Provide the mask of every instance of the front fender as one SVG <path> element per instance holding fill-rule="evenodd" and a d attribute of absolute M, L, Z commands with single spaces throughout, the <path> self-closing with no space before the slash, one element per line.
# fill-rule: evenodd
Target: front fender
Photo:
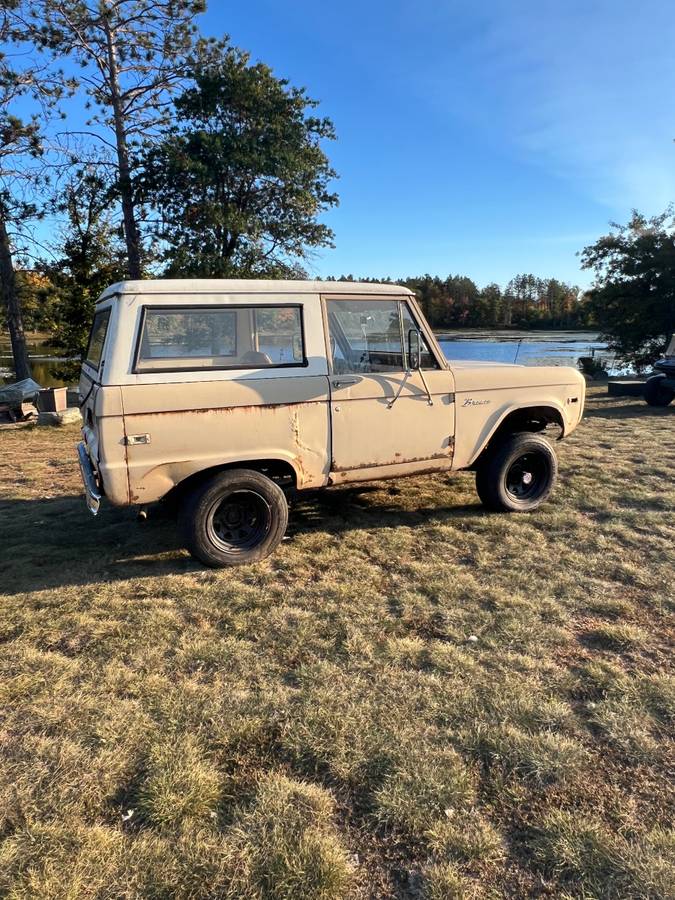
<path fill-rule="evenodd" d="M 460 469 L 472 466 L 499 429 L 510 416 L 517 416 L 528 410 L 540 410 L 561 426 L 561 438 L 569 434 L 575 425 L 564 405 L 556 398 L 548 396 L 519 401 L 508 401 L 500 404 L 486 416 L 485 406 L 463 406 L 461 397 L 458 401 L 456 411 L 456 438 L 453 468 Z"/>

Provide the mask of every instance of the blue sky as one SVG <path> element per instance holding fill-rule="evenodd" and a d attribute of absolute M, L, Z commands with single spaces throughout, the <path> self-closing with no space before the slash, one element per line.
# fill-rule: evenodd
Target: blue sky
<path fill-rule="evenodd" d="M 320 101 L 319 113 L 334 120 L 338 139 L 325 146 L 339 177 L 340 206 L 324 217 L 335 233 L 336 248 L 319 251 L 305 266 L 311 275 L 401 276 L 429 273 L 470 275 L 480 286 L 494 280 L 503 285 L 516 273 L 530 272 L 588 286 L 592 274 L 580 270 L 577 252 L 608 230 L 609 221 L 626 222 L 633 207 L 651 216 L 675 200 L 675 9 L 672 0 L 485 0 L 343 0 L 338 4 L 291 0 L 250 0 L 239 4 L 208 0 L 209 11 L 198 19 L 201 30 L 218 37 L 228 32 L 233 42 Z M 69 102 L 67 127 L 82 127 L 86 116 L 80 98 Z M 51 222 L 37 229 L 48 245 Z"/>
<path fill-rule="evenodd" d="M 447 0 L 343 0 L 338 4 L 291 0 L 250 0 L 241 4 L 211 2 L 201 27 L 216 36 L 228 32 L 234 42 L 321 101 L 320 112 L 334 119 L 339 139 L 326 148 L 339 175 L 340 207 L 325 218 L 336 233 L 336 249 L 323 251 L 310 263 L 311 274 L 389 275 L 462 273 L 483 284 L 493 280 L 503 284 L 517 271 L 554 276 L 585 286 L 590 275 L 580 271 L 576 252 L 607 230 L 609 220 L 625 221 L 634 207 L 653 215 L 675 199 L 675 8 L 669 0 L 584 0 L 488 0 L 482 3 Z"/>

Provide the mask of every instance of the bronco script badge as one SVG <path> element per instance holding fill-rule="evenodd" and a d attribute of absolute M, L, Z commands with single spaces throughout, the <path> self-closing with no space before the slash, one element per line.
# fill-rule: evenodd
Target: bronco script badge
<path fill-rule="evenodd" d="M 482 399 L 478 400 L 471 398 L 466 398 L 462 405 L 463 407 L 472 406 L 479 406 L 488 405 L 491 401 L 487 399 Z"/>

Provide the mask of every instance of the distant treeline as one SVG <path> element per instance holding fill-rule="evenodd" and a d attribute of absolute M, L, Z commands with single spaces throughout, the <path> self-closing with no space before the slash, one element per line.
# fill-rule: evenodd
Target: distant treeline
<path fill-rule="evenodd" d="M 329 281 L 364 281 L 402 284 L 414 291 L 429 322 L 436 329 L 475 328 L 576 328 L 594 326 L 589 304 L 580 289 L 551 278 L 539 278 L 530 274 L 515 276 L 503 289 L 494 282 L 480 289 L 471 278 L 464 276 L 450 276 L 444 279 L 437 276 L 427 275 L 399 279 L 383 278 L 356 278 L 351 275 L 325 279 Z M 58 273 L 52 270 L 49 277 L 41 272 L 18 270 L 17 285 L 22 302 L 26 330 L 53 332 L 59 320 L 72 318 L 61 308 L 64 302 L 60 292 L 54 288 Z M 105 274 L 97 273 L 98 277 L 86 286 L 91 303 L 106 284 Z M 0 325 L 4 325 L 2 313 L 0 309 Z"/>
<path fill-rule="evenodd" d="M 414 291 L 429 322 L 435 329 L 473 327 L 506 328 L 524 327 L 529 328 L 575 328 L 592 326 L 593 322 L 589 308 L 580 289 L 552 278 L 539 278 L 531 274 L 516 275 L 503 290 L 497 283 L 491 283 L 480 289 L 470 277 L 455 275 L 443 279 L 429 274 L 400 279 L 382 278 L 355 278 L 351 275 L 326 279 L 332 281 L 355 281 L 395 283 L 404 285 Z"/>

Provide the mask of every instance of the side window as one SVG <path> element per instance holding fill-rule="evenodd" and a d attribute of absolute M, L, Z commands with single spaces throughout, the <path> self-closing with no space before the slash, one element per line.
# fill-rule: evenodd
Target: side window
<path fill-rule="evenodd" d="M 266 356 L 275 364 L 302 364 L 304 360 L 300 314 L 299 308 L 263 308 L 254 310 L 254 333 L 256 337 L 258 351 Z"/>
<path fill-rule="evenodd" d="M 392 300 L 327 300 L 328 329 L 333 362 L 333 371 L 340 374 L 357 373 L 400 372 L 404 370 L 404 363 L 398 301 Z"/>
<path fill-rule="evenodd" d="M 305 356 L 301 310 L 300 306 L 248 306 L 233 305 L 217 307 L 147 307 L 144 311 L 136 361 L 136 372 L 191 369 L 237 369 L 294 366 L 304 366 Z"/>
<path fill-rule="evenodd" d="M 407 349 L 408 334 L 410 329 L 421 330 L 413 318 L 408 303 L 402 301 L 401 305 L 402 321 L 404 338 Z M 421 338 L 421 369 L 438 369 L 439 365 L 433 354 L 429 349 L 427 344 L 423 336 L 420 331 Z"/>
<path fill-rule="evenodd" d="M 107 332 L 111 309 L 107 308 L 95 314 L 91 331 L 87 352 L 85 358 L 85 362 L 97 370 L 100 365 L 105 339 Z"/>
<path fill-rule="evenodd" d="M 218 357 L 235 358 L 237 346 L 236 312 L 226 309 L 178 311 L 156 308 L 148 308 L 144 318 L 141 351 L 141 360 L 160 359 L 201 359 Z"/>

